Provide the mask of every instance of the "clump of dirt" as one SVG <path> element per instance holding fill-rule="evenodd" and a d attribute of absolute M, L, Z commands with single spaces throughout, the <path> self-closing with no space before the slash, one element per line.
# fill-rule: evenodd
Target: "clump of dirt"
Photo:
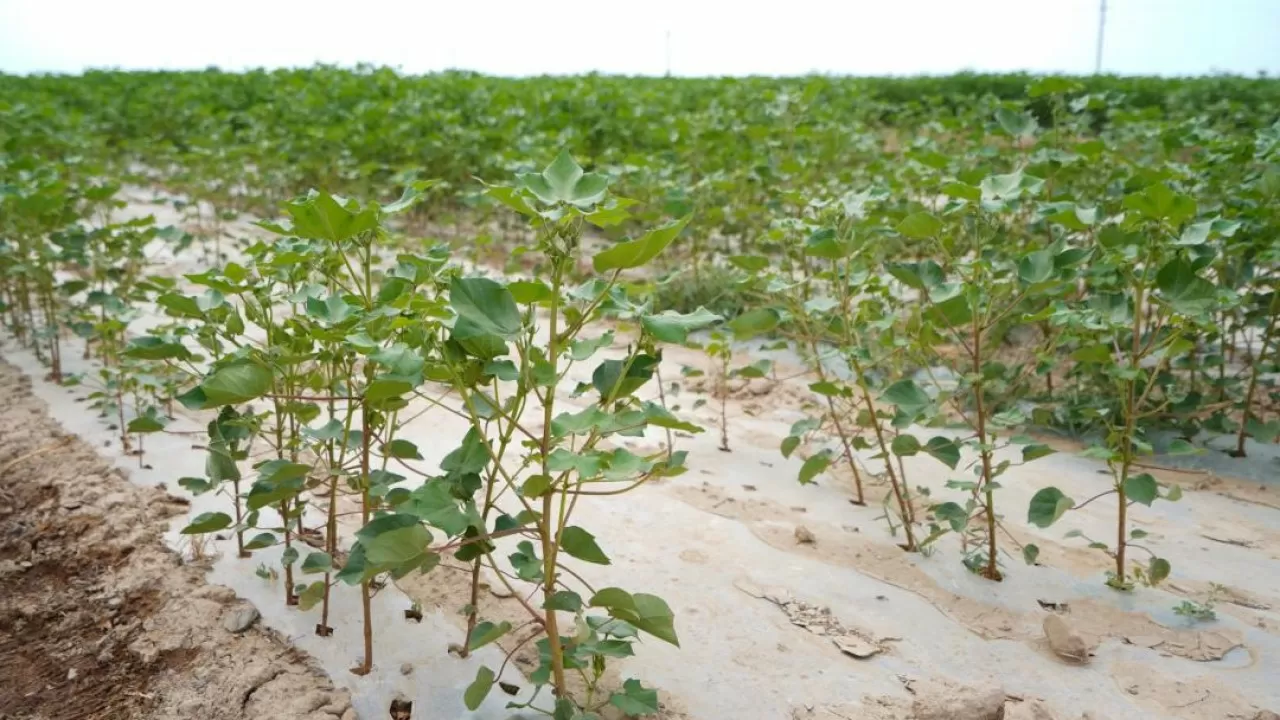
<path fill-rule="evenodd" d="M 0 410 L 0 581 L 5 588 L 0 603 L 0 719 L 83 718 L 338 720 L 354 720 L 347 692 L 335 690 L 325 675 L 279 638 L 257 626 L 239 634 L 228 631 L 219 618 L 237 609 L 233 591 L 204 583 L 205 567 L 188 563 L 166 547 L 162 538 L 170 517 L 185 512 L 186 504 L 159 490 L 135 486 L 79 439 L 65 435 L 30 389 L 29 380 L 10 365 L 0 362 L 0 396 L 7 400 Z"/>

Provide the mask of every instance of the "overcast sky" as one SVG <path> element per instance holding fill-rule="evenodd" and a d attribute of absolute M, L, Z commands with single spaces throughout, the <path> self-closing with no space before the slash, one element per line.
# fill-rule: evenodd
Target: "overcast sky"
<path fill-rule="evenodd" d="M 1099 0 L 616 0 L 350 0 L 340 2 L 325 0 L 0 0 L 0 72 L 21 73 L 39 71 L 78 72 L 88 68 L 201 68 L 212 65 L 228 69 L 370 62 L 417 73 L 456 67 L 506 75 L 590 72 L 681 75 L 834 73 L 872 75 L 1026 70 L 1084 73 L 1093 71 Z M 1108 0 L 1103 70 L 1127 74 L 1199 74 L 1222 72 L 1280 75 L 1280 0 Z"/>

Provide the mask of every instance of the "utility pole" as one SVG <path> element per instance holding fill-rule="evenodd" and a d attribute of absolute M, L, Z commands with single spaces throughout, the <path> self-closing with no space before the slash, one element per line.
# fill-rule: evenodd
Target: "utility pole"
<path fill-rule="evenodd" d="M 1095 74 L 1100 74 L 1102 70 L 1102 65 L 1107 5 L 1107 0 L 1100 0 L 1098 27 L 1095 60 Z"/>

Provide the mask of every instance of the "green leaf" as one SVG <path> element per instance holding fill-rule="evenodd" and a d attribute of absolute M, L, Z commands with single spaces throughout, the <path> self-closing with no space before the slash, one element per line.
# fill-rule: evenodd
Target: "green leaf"
<path fill-rule="evenodd" d="M 351 238 L 377 227 L 377 213 L 373 207 L 361 209 L 354 202 L 340 203 L 337 198 L 323 191 L 313 191 L 306 198 L 286 204 L 285 208 L 293 220 L 292 231 L 300 237 L 338 242 Z"/>
<path fill-rule="evenodd" d="M 521 493 L 524 497 L 532 499 L 542 497 L 550 488 L 553 480 L 549 475 L 541 474 L 535 474 L 526 479 L 521 488 Z"/>
<path fill-rule="evenodd" d="M 927 409 L 933 403 L 925 391 L 912 380 L 904 379 L 890 385 L 881 395 L 881 399 L 898 407 L 900 411 L 909 416 L 915 416 Z"/>
<path fill-rule="evenodd" d="M 154 360 L 174 359 L 185 360 L 191 359 L 192 355 L 180 342 L 168 342 L 159 337 L 151 336 L 144 336 L 135 339 L 130 342 L 124 353 L 126 357 L 139 359 Z"/>
<path fill-rule="evenodd" d="M 780 447 L 781 453 L 784 458 L 789 458 L 793 452 L 797 449 L 801 441 L 799 437 L 793 436 L 789 436 L 783 440 Z"/>
<path fill-rule="evenodd" d="M 1022 462 L 1028 462 L 1057 452 L 1045 444 L 1029 444 L 1022 447 L 1021 451 L 1022 455 Z"/>
<path fill-rule="evenodd" d="M 593 266 L 597 272 L 629 269 L 643 266 L 658 256 L 680 233 L 690 221 L 691 216 L 687 216 L 679 220 L 654 230 L 637 239 L 617 244 L 593 256 Z"/>
<path fill-rule="evenodd" d="M 1153 586 L 1157 585 L 1171 574 L 1171 565 L 1167 559 L 1154 557 L 1150 560 L 1147 572 L 1148 583 Z"/>
<path fill-rule="evenodd" d="M 204 379 L 200 386 L 204 400 L 203 407 L 210 408 L 225 405 L 240 404 L 259 397 L 268 392 L 271 387 L 273 378 L 271 370 L 265 366 L 253 361 L 241 361 L 218 369 Z"/>
<path fill-rule="evenodd" d="M 157 413 L 156 409 L 150 408 L 147 413 L 130 420 L 126 428 L 127 433 L 143 434 L 162 431 L 167 425 L 167 419 Z"/>
<path fill-rule="evenodd" d="M 413 443 L 407 440 L 397 438 L 382 446 L 382 454 L 391 457 L 406 459 L 413 459 L 420 460 L 424 459 L 417 446 Z"/>
<path fill-rule="evenodd" d="M 608 565 L 610 561 L 597 544 L 593 535 L 580 527 L 570 526 L 562 530 L 560 547 L 571 556 L 584 561 L 597 564 Z"/>
<path fill-rule="evenodd" d="M 922 239 L 936 236 L 942 227 L 942 222 L 930 213 L 921 211 L 910 214 L 897 225 L 897 232 L 907 237 L 915 239 Z"/>
<path fill-rule="evenodd" d="M 1024 560 L 1027 565 L 1035 565 L 1039 555 L 1039 549 L 1037 545 L 1030 543 L 1024 545 L 1022 551 Z"/>
<path fill-rule="evenodd" d="M 815 477 L 825 471 L 831 464 L 831 456 L 829 452 L 820 452 L 807 459 L 803 464 L 799 473 L 798 480 L 802 485 L 812 482 Z"/>
<path fill-rule="evenodd" d="M 1191 263 L 1181 258 L 1175 258 L 1161 267 L 1156 276 L 1156 285 L 1162 294 L 1177 311 L 1188 314 L 1196 314 L 1205 312 L 1213 308 L 1216 303 L 1216 287 L 1210 282 L 1198 276 Z"/>
<path fill-rule="evenodd" d="M 1172 440 L 1166 451 L 1167 455 L 1189 455 L 1202 454 L 1204 451 L 1184 439 L 1179 438 Z"/>
<path fill-rule="evenodd" d="M 711 325 L 722 320 L 722 317 L 711 312 L 700 305 L 693 313 L 684 314 L 669 310 L 656 315 L 643 315 L 641 319 L 642 327 L 658 341 L 684 344 L 687 340 L 688 333 Z"/>
<path fill-rule="evenodd" d="M 762 334 L 770 332 L 776 328 L 781 320 L 777 311 L 769 308 L 756 308 L 741 314 L 728 323 L 727 327 L 731 330 L 735 338 L 740 341 L 745 341 Z"/>
<path fill-rule="evenodd" d="M 417 516 L 397 513 L 376 518 L 356 533 L 364 548 L 366 559 L 374 565 L 398 565 L 418 559 L 426 552 L 431 540 L 431 534 L 421 523 Z"/>
<path fill-rule="evenodd" d="M 1195 201 L 1188 196 L 1175 192 L 1164 184 L 1154 184 L 1142 191 L 1126 196 L 1123 201 L 1124 207 L 1130 209 L 1151 220 L 1168 220 L 1172 225 L 1177 225 L 1194 216 L 1197 210 Z"/>
<path fill-rule="evenodd" d="M 918 453 L 921 449 L 921 444 L 913 435 L 907 434 L 899 434 L 892 439 L 891 446 L 891 451 L 896 456 L 912 456 Z"/>
<path fill-rule="evenodd" d="M 957 466 L 961 458 L 960 447 L 951 439 L 939 436 L 935 436 L 929 440 L 924 447 L 924 451 L 954 470 Z"/>
<path fill-rule="evenodd" d="M 1019 278 L 1029 284 L 1045 282 L 1052 277 L 1055 269 L 1055 254 L 1049 250 L 1037 250 L 1026 255 L 1019 261 L 1018 268 Z"/>
<path fill-rule="evenodd" d="M 412 390 L 412 385 L 408 382 L 399 379 L 379 378 L 370 383 L 365 389 L 364 398 L 367 403 L 374 404 L 392 398 L 398 397 Z"/>
<path fill-rule="evenodd" d="M 1102 344 L 1093 345 L 1082 347 L 1071 353 L 1070 358 L 1078 362 L 1087 363 L 1109 363 L 1113 361 L 1112 350 L 1110 346 Z"/>
<path fill-rule="evenodd" d="M 516 302 L 520 304 L 534 304 L 551 299 L 553 293 L 550 287 L 540 280 L 517 280 L 508 283 L 507 288 Z"/>
<path fill-rule="evenodd" d="M 1018 112 L 1005 108 L 999 108 L 995 114 L 995 118 L 1003 130 L 1014 137 L 1029 137 L 1034 135 L 1037 125 L 1035 118 L 1024 112 Z"/>
<path fill-rule="evenodd" d="M 629 365 L 621 360 L 604 360 L 594 371 L 592 377 L 592 385 L 603 398 L 621 399 L 629 396 L 641 387 L 652 378 L 657 362 L 656 358 L 645 355 L 636 357 Z M 624 368 L 627 374 L 622 375 Z"/>
<path fill-rule="evenodd" d="M 232 526 L 235 522 L 228 514 L 219 512 L 206 512 L 197 516 L 182 530 L 180 534 L 203 534 L 215 532 Z"/>
<path fill-rule="evenodd" d="M 1037 492 L 1030 501 L 1028 512 L 1028 522 L 1042 528 L 1047 528 L 1059 519 L 1066 511 L 1074 506 L 1074 501 L 1055 487 L 1046 487 Z"/>
<path fill-rule="evenodd" d="M 674 617 L 667 603 L 659 597 L 643 593 L 634 593 L 632 597 L 635 609 L 633 617 L 622 618 L 637 628 L 671 644 L 678 647 L 679 643 L 674 626 Z"/>
<path fill-rule="evenodd" d="M 483 702 L 489 693 L 495 681 L 495 673 L 486 666 L 481 666 L 478 670 L 475 678 L 464 692 L 464 703 L 468 710 L 475 711 Z"/>
<path fill-rule="evenodd" d="M 541 174 L 524 174 L 519 177 L 521 183 L 541 201 L 546 204 L 551 205 L 562 202 L 585 208 L 592 206 L 603 199 L 607 186 L 607 180 L 601 175 L 594 173 L 585 173 L 581 167 L 566 150 L 562 150 L 551 164 L 546 167 Z"/>
<path fill-rule="evenodd" d="M 583 599 L 575 592 L 562 590 L 556 592 L 543 603 L 543 608 L 548 609 L 574 613 L 578 612 L 583 606 Z"/>
<path fill-rule="evenodd" d="M 486 277 L 456 278 L 450 285 L 450 305 L 457 314 L 471 323 L 480 333 L 508 337 L 518 333 L 522 326 L 520 312 L 510 291 L 504 286 Z"/>
<path fill-rule="evenodd" d="M 624 682 L 622 691 L 613 693 L 610 697 L 610 704 L 622 711 L 627 717 L 632 717 L 657 714 L 659 710 L 658 696 L 655 690 L 644 688 L 637 679 L 629 679 Z"/>
<path fill-rule="evenodd" d="M 496 624 L 486 621 L 478 623 L 472 630 L 468 640 L 468 650 L 476 650 L 497 640 L 510 631 L 512 627 L 511 622 L 505 621 Z"/>
<path fill-rule="evenodd" d="M 300 567 L 301 572 L 305 574 L 327 572 L 331 569 L 332 561 L 330 555 L 324 552 L 310 552 L 303 561 Z"/>
<path fill-rule="evenodd" d="M 1138 475 L 1127 477 L 1122 486 L 1126 498 L 1149 507 L 1158 496 L 1158 484 L 1154 477 L 1146 472 Z"/>

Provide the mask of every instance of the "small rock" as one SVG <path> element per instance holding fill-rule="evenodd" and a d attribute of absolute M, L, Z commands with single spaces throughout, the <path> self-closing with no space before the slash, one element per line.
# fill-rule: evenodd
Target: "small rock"
<path fill-rule="evenodd" d="M 0 560 L 0 578 L 13 574 L 17 574 L 21 571 L 20 566 L 12 560 L 5 559 L 7 560 Z"/>
<path fill-rule="evenodd" d="M 115 597 L 109 598 L 106 602 L 107 607 L 113 609 L 121 608 L 124 602 L 123 598 L 117 596 Z"/>
<path fill-rule="evenodd" d="M 414 670 L 414 666 L 410 663 L 403 663 L 400 667 L 400 674 L 407 676 L 412 674 Z"/>
<path fill-rule="evenodd" d="M 68 672 L 66 677 L 67 681 L 74 681 L 78 676 L 78 670 L 75 668 L 69 668 Z"/>
<path fill-rule="evenodd" d="M 1043 628 L 1051 649 L 1060 657 L 1073 663 L 1087 663 L 1089 659 L 1089 650 L 1086 641 L 1058 614 L 1048 614 L 1043 623 Z"/>
<path fill-rule="evenodd" d="M 1253 720 L 1280 720 L 1280 714 L 1270 710 L 1262 710 L 1254 716 Z"/>
<path fill-rule="evenodd" d="M 18 563 L 23 571 L 31 569 L 34 566 L 32 562 L 27 560 L 25 560 Z"/>
<path fill-rule="evenodd" d="M 80 501 L 72 499 L 64 499 L 61 503 L 61 507 L 66 510 L 74 510 L 79 508 L 83 505 Z"/>
<path fill-rule="evenodd" d="M 864 659 L 869 658 L 879 653 L 882 650 L 877 646 L 867 642 L 856 636 L 849 635 L 834 639 L 833 641 L 837 648 L 845 654 L 858 659 Z"/>
<path fill-rule="evenodd" d="M 912 689 L 916 696 L 912 706 L 912 719 L 917 720 L 1001 720 L 1004 713 L 1005 692 L 999 685 L 992 685 L 979 687 L 961 686 L 954 683 L 929 680 L 923 680 L 913 684 Z"/>
<path fill-rule="evenodd" d="M 237 608 L 233 608 L 223 615 L 223 626 L 228 632 L 235 633 L 241 633 L 247 630 L 259 619 L 260 615 L 259 611 L 251 605 L 247 605 Z"/>
<path fill-rule="evenodd" d="M 816 538 L 810 530 L 803 526 L 797 526 L 794 533 L 797 543 L 802 544 L 816 544 Z"/>

